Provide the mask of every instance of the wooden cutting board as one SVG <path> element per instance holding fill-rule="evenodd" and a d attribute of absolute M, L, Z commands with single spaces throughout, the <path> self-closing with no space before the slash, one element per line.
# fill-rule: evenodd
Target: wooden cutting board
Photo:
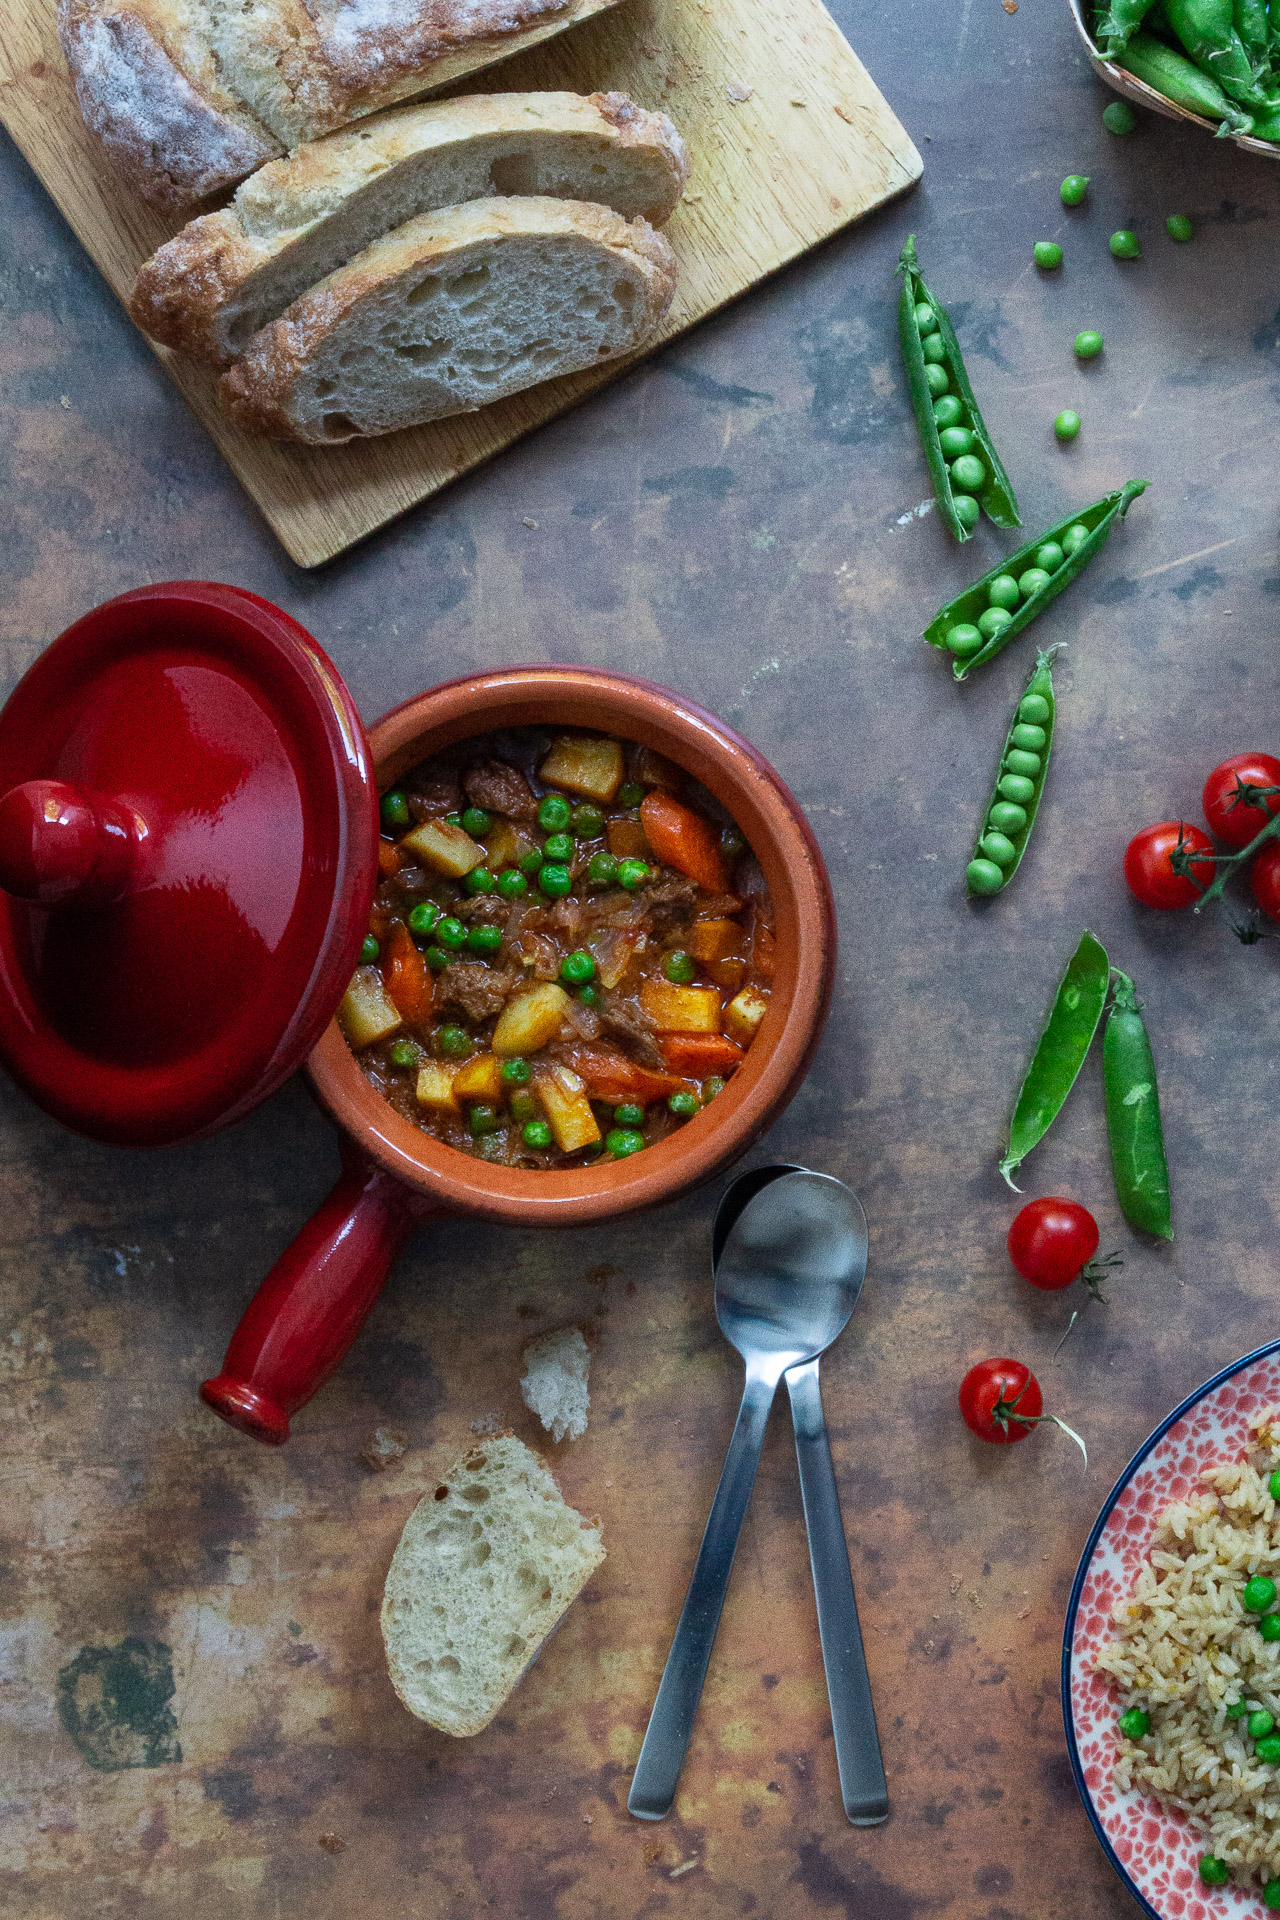
<path fill-rule="evenodd" d="M 685 136 L 695 161 L 689 191 L 666 229 L 681 264 L 673 308 L 640 358 L 703 319 L 791 260 L 910 186 L 922 172 L 921 158 L 820 0 L 623 0 L 544 45 L 516 55 L 455 91 L 526 89 L 623 90 L 643 105 L 667 110 Z M 630 365 L 630 359 L 549 382 L 475 413 L 383 438 L 330 449 L 310 449 L 254 440 L 231 428 L 218 413 L 213 375 L 158 347 L 159 357 L 294 560 L 306 567 L 322 563 L 572 405 Z M 4 0 L 0 12 L 0 117 L 116 294 L 127 297 L 140 262 L 182 223 L 157 214 L 105 171 L 83 128 L 55 32 L 55 0 Z"/>

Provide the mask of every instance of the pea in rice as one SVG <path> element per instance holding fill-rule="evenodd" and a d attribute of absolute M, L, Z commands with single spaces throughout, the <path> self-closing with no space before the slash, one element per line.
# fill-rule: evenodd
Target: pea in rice
<path fill-rule="evenodd" d="M 1117 1634 L 1097 1662 L 1122 1693 L 1124 1709 L 1139 1707 L 1148 1715 L 1148 1730 L 1136 1740 L 1117 1732 L 1116 1784 L 1151 1794 L 1167 1809 L 1180 1808 L 1239 1882 L 1280 1882 L 1280 1766 L 1259 1758 L 1245 1717 L 1228 1717 L 1228 1709 L 1241 1703 L 1270 1713 L 1280 1730 L 1280 1641 L 1267 1641 L 1259 1631 L 1259 1614 L 1245 1611 L 1241 1597 L 1251 1576 L 1266 1576 L 1280 1587 L 1280 1507 L 1269 1491 L 1269 1475 L 1280 1466 L 1280 1409 L 1272 1409 L 1250 1427 L 1254 1440 L 1246 1460 L 1205 1470 L 1206 1491 L 1167 1508 L 1157 1522 L 1150 1558 L 1130 1595 L 1112 1611 Z"/>

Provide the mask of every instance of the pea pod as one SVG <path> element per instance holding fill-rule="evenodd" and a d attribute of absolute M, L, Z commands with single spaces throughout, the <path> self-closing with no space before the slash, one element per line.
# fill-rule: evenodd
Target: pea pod
<path fill-rule="evenodd" d="M 942 518 L 956 540 L 967 541 L 977 517 L 972 501 L 997 525 L 1006 528 L 1021 526 L 1015 495 L 978 408 L 950 319 L 920 278 L 913 236 L 909 236 L 901 254 L 898 271 L 904 276 L 899 305 L 899 334 L 912 404 Z M 935 406 L 945 393 L 953 397 L 951 429 L 963 429 L 971 437 L 972 449 L 954 458 L 972 463 L 953 483 L 951 463 L 943 448 Z M 968 519 L 956 500 L 969 499 Z M 925 341 L 936 338 L 938 345 L 926 350 Z M 936 368 L 931 384 L 929 367 Z"/>
<path fill-rule="evenodd" d="M 1234 26 L 1232 0 L 1165 0 L 1166 10 L 1174 31 L 1194 63 L 1217 82 L 1218 86 L 1232 99 L 1252 108 L 1265 108 L 1269 103 L 1258 84 L 1257 71 Z"/>
<path fill-rule="evenodd" d="M 966 874 L 966 892 L 971 896 L 989 896 L 1002 891 L 1016 873 L 1035 823 L 1050 757 L 1055 719 L 1055 705 L 1050 652 L 1038 654 L 1036 664 L 1016 708 L 1005 739 L 993 791 Z"/>
<path fill-rule="evenodd" d="M 1233 0 L 1233 20 L 1235 29 L 1255 67 L 1262 69 L 1269 65 L 1269 46 L 1268 15 L 1265 0 Z"/>
<path fill-rule="evenodd" d="M 1107 495 L 1079 513 L 1068 516 L 991 569 L 935 615 L 923 634 L 930 645 L 953 651 L 955 680 L 963 682 L 969 671 L 990 661 L 1074 580 L 1105 543 L 1117 518 L 1124 518 L 1131 502 L 1147 488 L 1146 480 L 1131 480 L 1120 490 Z M 1031 570 L 1048 577 L 1036 581 L 1033 590 L 1013 595 L 1016 605 L 1007 608 L 998 591 L 993 598 L 993 583 L 1011 576 L 1015 586 Z M 1036 566 L 1036 553 L 1045 547 L 1058 549 L 1064 557 L 1051 569 Z M 1007 612 L 1008 618 L 996 624 L 995 610 Z M 1084 535 L 1068 538 L 1075 527 L 1084 528 Z"/>
<path fill-rule="evenodd" d="M 1136 33 L 1122 53 L 1116 55 L 1116 64 L 1133 74 L 1167 99 L 1191 112 L 1220 123 L 1217 132 L 1218 138 L 1240 133 L 1248 134 L 1253 126 L 1252 118 L 1229 100 L 1217 82 L 1179 52 L 1146 34 Z"/>
<path fill-rule="evenodd" d="M 1107 10 L 1098 20 L 1095 35 L 1107 58 L 1113 58 L 1126 47 L 1132 35 L 1141 24 L 1153 4 L 1153 0 L 1111 0 Z"/>
<path fill-rule="evenodd" d="M 1156 1075 L 1150 1040 L 1140 1012 L 1132 979 L 1117 970 L 1103 1041 L 1103 1064 L 1107 1124 L 1116 1194 L 1125 1218 L 1137 1229 L 1168 1240 L 1173 1238 L 1168 1170 L 1163 1138 Z"/>
<path fill-rule="evenodd" d="M 1010 1123 L 1008 1144 L 999 1169 L 1009 1186 L 1018 1191 L 1011 1176 L 1031 1149 L 1040 1141 L 1063 1106 L 1084 1061 L 1102 1015 L 1108 989 L 1109 961 L 1105 950 L 1092 934 L 1085 930 L 1062 978 L 1018 1094 Z"/>

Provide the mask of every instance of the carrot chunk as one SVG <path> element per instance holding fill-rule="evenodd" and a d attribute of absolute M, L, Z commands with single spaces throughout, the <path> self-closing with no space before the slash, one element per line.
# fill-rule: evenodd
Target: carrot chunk
<path fill-rule="evenodd" d="M 404 1021 L 412 1026 L 418 1024 L 431 1010 L 434 990 L 432 978 L 418 949 L 406 927 L 398 921 L 391 930 L 384 957 L 384 983 L 389 997 Z"/>
<path fill-rule="evenodd" d="M 666 792 L 654 790 L 647 795 L 640 809 L 641 822 L 649 845 L 659 861 L 681 872 L 708 891 L 722 893 L 728 892 L 729 874 L 712 825 Z"/>
<path fill-rule="evenodd" d="M 675 1073 L 668 1074 L 644 1068 L 615 1053 L 578 1048 L 571 1056 L 573 1067 L 585 1083 L 592 1098 L 611 1104 L 633 1103 L 643 1105 L 666 1099 L 671 1093 L 682 1089 L 682 1079 Z"/>
<path fill-rule="evenodd" d="M 684 1077 L 700 1079 L 712 1076 L 726 1077 L 736 1069 L 744 1057 L 744 1050 L 722 1035 L 703 1033 L 683 1033 L 664 1036 L 659 1041 L 660 1048 L 670 1067 Z"/>

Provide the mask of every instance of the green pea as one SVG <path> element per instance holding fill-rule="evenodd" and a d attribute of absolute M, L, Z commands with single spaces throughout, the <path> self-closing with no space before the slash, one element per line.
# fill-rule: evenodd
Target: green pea
<path fill-rule="evenodd" d="M 1050 704 L 1041 694 L 1028 694 L 1019 702 L 1018 713 L 1020 720 L 1040 725 L 1050 717 Z"/>
<path fill-rule="evenodd" d="M 528 881 L 525 875 L 515 868 L 509 868 L 497 875 L 496 888 L 499 895 L 509 900 L 520 898 L 528 893 Z"/>
<path fill-rule="evenodd" d="M 947 393 L 950 385 L 949 374 L 944 366 L 926 362 L 924 369 L 925 382 L 930 394 L 937 398 Z"/>
<path fill-rule="evenodd" d="M 578 950 L 563 958 L 560 967 L 560 978 L 567 984 L 574 986 L 581 986 L 590 982 L 595 976 L 596 964 L 593 956 L 585 950 Z"/>
<path fill-rule="evenodd" d="M 1019 722 L 1012 728 L 1010 737 L 1012 746 L 1030 752 L 1041 753 L 1046 745 L 1047 737 L 1045 729 L 1037 725 Z"/>
<path fill-rule="evenodd" d="M 548 794 L 540 804 L 537 817 L 539 825 L 548 833 L 562 832 L 569 827 L 572 817 L 572 808 L 570 802 L 560 794 Z"/>
<path fill-rule="evenodd" d="M 1262 1617 L 1258 1624 L 1258 1630 L 1262 1639 L 1268 1643 L 1272 1643 L 1280 1640 L 1280 1613 L 1268 1613 Z"/>
<path fill-rule="evenodd" d="M 971 452 L 975 444 L 975 436 L 969 427 L 957 425 L 943 429 L 938 436 L 942 451 L 949 461 Z"/>
<path fill-rule="evenodd" d="M 667 1103 L 669 1111 L 676 1117 L 682 1119 L 691 1118 L 700 1111 L 700 1103 L 697 1095 L 690 1091 L 677 1091 L 669 1096 Z"/>
<path fill-rule="evenodd" d="M 425 950 L 424 955 L 425 962 L 431 969 L 438 971 L 449 965 L 452 959 L 452 954 L 441 946 L 433 944 Z"/>
<path fill-rule="evenodd" d="M 512 1118 L 517 1124 L 522 1125 L 539 1117 L 539 1106 L 535 1097 L 527 1090 L 517 1090 L 509 1096 L 508 1105 Z"/>
<path fill-rule="evenodd" d="M 988 590 L 988 597 L 990 606 L 1010 610 L 1017 606 L 1022 596 L 1017 581 L 1009 574 L 1000 574 L 992 581 Z"/>
<path fill-rule="evenodd" d="M 1169 215 L 1166 221 L 1166 229 L 1170 238 L 1178 242 L 1189 242 L 1193 237 L 1193 228 L 1191 220 L 1185 215 L 1179 214 Z"/>
<path fill-rule="evenodd" d="M 531 849 L 520 856 L 517 864 L 521 873 L 527 876 L 535 876 L 542 865 L 543 855 L 539 849 Z"/>
<path fill-rule="evenodd" d="M 1054 433 L 1060 442 L 1069 442 L 1078 436 L 1081 426 L 1080 416 L 1073 411 L 1068 409 L 1059 413 L 1054 419 Z"/>
<path fill-rule="evenodd" d="M 552 1135 L 550 1127 L 545 1121 L 534 1119 L 523 1126 L 521 1138 L 524 1144 L 532 1149 L 543 1150 L 550 1148 L 552 1144 Z"/>
<path fill-rule="evenodd" d="M 940 334 L 935 332 L 923 338 L 922 343 L 922 351 L 927 364 L 943 364 L 947 357 L 945 344 Z"/>
<path fill-rule="evenodd" d="M 1034 798 L 1035 790 L 1033 782 L 1028 778 L 1014 772 L 1009 772 L 1002 775 L 997 784 L 997 791 L 1006 799 L 1017 804 L 1025 806 Z"/>
<path fill-rule="evenodd" d="M 421 902 L 413 907 L 408 916 L 407 922 L 410 932 L 417 936 L 427 935 L 433 930 L 441 916 L 439 907 L 431 902 Z"/>
<path fill-rule="evenodd" d="M 587 869 L 587 876 L 590 883 L 599 886 L 611 886 L 617 882 L 619 863 L 614 856 L 605 851 L 592 856 Z"/>
<path fill-rule="evenodd" d="M 967 623 L 961 623 L 947 631 L 945 638 L 946 646 L 956 657 L 965 658 L 978 651 L 984 643 L 984 636 L 977 626 Z"/>
<path fill-rule="evenodd" d="M 383 825 L 392 829 L 402 829 L 410 824 L 410 813 L 406 796 L 400 790 L 391 790 L 382 796 L 379 807 L 380 817 Z"/>
<path fill-rule="evenodd" d="M 617 882 L 623 888 L 629 891 L 633 891 L 645 883 L 649 877 L 649 869 L 646 863 L 638 859 L 630 858 L 619 861 L 617 873 Z"/>
<path fill-rule="evenodd" d="M 1097 356 L 1103 349 L 1103 336 L 1097 330 L 1087 329 L 1076 334 L 1073 344 L 1073 349 L 1078 359 L 1086 360 Z"/>
<path fill-rule="evenodd" d="M 1034 558 L 1035 566 L 1051 574 L 1061 566 L 1064 558 L 1063 549 L 1055 542 L 1046 542 L 1037 549 Z"/>
<path fill-rule="evenodd" d="M 590 803 L 583 802 L 574 808 L 572 818 L 572 826 L 574 833 L 580 837 L 589 839 L 599 837 L 604 829 L 604 815 L 600 808 Z"/>
<path fill-rule="evenodd" d="M 633 810 L 640 807 L 645 797 L 645 788 L 639 782 L 627 781 L 620 787 L 616 796 L 616 804 L 626 810 Z"/>
<path fill-rule="evenodd" d="M 690 954 L 682 950 L 676 950 L 665 955 L 662 965 L 664 974 L 667 980 L 676 984 L 687 984 L 694 979 L 696 971 L 696 963 Z"/>
<path fill-rule="evenodd" d="M 1086 198 L 1090 182 L 1089 176 L 1069 175 L 1061 183 L 1060 196 L 1064 206 L 1073 207 L 1080 205 Z"/>
<path fill-rule="evenodd" d="M 971 861 L 966 868 L 966 881 L 970 892 L 979 895 L 992 895 L 1000 891 L 1004 883 L 1004 875 L 1002 869 L 992 861 L 985 858 L 978 858 Z"/>
<path fill-rule="evenodd" d="M 483 808 L 472 806 L 463 811 L 461 821 L 462 829 L 476 840 L 486 834 L 492 826 L 492 815 Z"/>
<path fill-rule="evenodd" d="M 980 842 L 981 854 L 1002 869 L 1012 863 L 1016 856 L 1016 849 L 1013 844 L 1002 832 L 989 832 L 983 836 Z"/>
<path fill-rule="evenodd" d="M 618 1159 L 630 1156 L 644 1147 L 645 1143 L 643 1135 L 634 1129 L 624 1128 L 613 1128 L 605 1135 L 605 1149 L 613 1159 Z"/>
<path fill-rule="evenodd" d="M 447 1057 L 465 1057 L 472 1049 L 472 1040 L 467 1030 L 457 1025 L 449 1024 L 438 1028 L 437 1039 L 441 1053 Z"/>
<path fill-rule="evenodd" d="M 1265 1764 L 1273 1766 L 1280 1763 L 1280 1735 L 1272 1734 L 1256 1742 L 1254 1750 L 1256 1758 Z"/>
<path fill-rule="evenodd" d="M 503 1061 L 500 1071 L 501 1082 L 506 1086 L 523 1086 L 528 1084 L 532 1076 L 532 1067 L 527 1060 L 521 1057 L 512 1057 Z"/>
<path fill-rule="evenodd" d="M 460 811 L 454 811 L 449 813 L 445 816 L 446 824 L 461 827 L 462 815 Z"/>
<path fill-rule="evenodd" d="M 1250 1713 L 1247 1722 L 1247 1731 L 1250 1737 L 1256 1741 L 1262 1739 L 1273 1731 L 1275 1724 L 1274 1716 L 1268 1711 L 1260 1708 Z"/>
<path fill-rule="evenodd" d="M 1237 1720 L 1244 1717 L 1250 1710 L 1246 1701 L 1242 1698 L 1225 1707 L 1225 1715 L 1228 1720 Z"/>
<path fill-rule="evenodd" d="M 1075 523 L 1067 530 L 1062 539 L 1062 544 L 1066 558 L 1071 558 L 1090 537 L 1090 530 L 1081 523 Z"/>
<path fill-rule="evenodd" d="M 1198 1869 L 1201 1882 L 1207 1886 L 1225 1885 L 1229 1880 L 1230 1875 L 1227 1863 L 1219 1857 L 1211 1854 L 1206 1854 L 1200 1858 Z"/>
<path fill-rule="evenodd" d="M 401 1039 L 393 1043 L 389 1051 L 390 1062 L 398 1068 L 407 1069 L 417 1068 L 425 1056 L 422 1049 L 413 1041 Z"/>
<path fill-rule="evenodd" d="M 1110 236 L 1109 249 L 1115 259 L 1136 259 L 1141 257 L 1141 245 L 1137 234 L 1131 230 L 1118 230 Z"/>
<path fill-rule="evenodd" d="M 966 493 L 977 494 L 985 485 L 988 478 L 986 467 L 977 456 L 971 454 L 962 456 L 951 464 L 950 471 L 953 486 Z"/>
<path fill-rule="evenodd" d="M 1273 1878 L 1265 1883 L 1262 1892 L 1262 1900 L 1265 1908 L 1272 1911 L 1280 1909 L 1280 1878 Z"/>
<path fill-rule="evenodd" d="M 722 829 L 719 842 L 721 852 L 724 858 L 731 862 L 737 859 L 746 851 L 747 843 L 744 836 L 736 826 L 729 824 Z"/>
<path fill-rule="evenodd" d="M 930 304 L 922 302 L 915 306 L 915 317 L 918 331 L 922 338 L 935 333 L 938 329 L 939 323 L 935 312 Z"/>
<path fill-rule="evenodd" d="M 1026 826 L 1028 817 L 1024 809 L 1007 801 L 997 801 L 991 808 L 988 815 L 988 826 L 996 831 L 1008 835 L 1022 831 Z"/>
<path fill-rule="evenodd" d="M 1039 754 L 1012 747 L 1005 755 L 1005 766 L 1009 772 L 1033 778 L 1040 773 L 1042 761 Z"/>
<path fill-rule="evenodd" d="M 989 607 L 979 616 L 978 625 L 980 630 L 987 639 L 995 638 L 1003 629 L 1011 623 L 1012 615 L 1008 610 L 1002 607 Z"/>
<path fill-rule="evenodd" d="M 599 1003 L 599 994 L 597 989 L 594 985 L 588 984 L 579 989 L 578 998 L 582 1004 L 593 1007 Z"/>
<path fill-rule="evenodd" d="M 538 888 L 548 897 L 555 898 L 567 896 L 572 888 L 572 877 L 569 867 L 563 863 L 547 862 L 540 867 L 537 879 Z"/>
<path fill-rule="evenodd" d="M 1145 1736 L 1149 1729 L 1149 1716 L 1142 1708 L 1133 1707 L 1120 1716 L 1118 1724 L 1122 1735 L 1131 1740 L 1137 1740 Z"/>
<path fill-rule="evenodd" d="M 1035 265 L 1042 270 L 1049 271 L 1055 270 L 1061 266 L 1063 258 L 1063 249 L 1058 243 L 1050 241 L 1039 241 L 1034 244 L 1033 255 Z"/>
<path fill-rule="evenodd" d="M 957 396 L 947 393 L 935 401 L 933 408 L 933 416 L 940 430 L 957 426 L 964 422 L 964 406 Z"/>
<path fill-rule="evenodd" d="M 1110 103 L 1104 110 L 1101 117 L 1103 126 L 1109 133 L 1119 136 L 1127 135 L 1133 132 L 1137 124 L 1136 116 L 1126 101 L 1118 99 Z"/>
<path fill-rule="evenodd" d="M 483 865 L 471 869 L 464 878 L 464 887 L 467 893 L 473 896 L 491 894 L 495 889 L 496 883 L 492 872 Z"/>
<path fill-rule="evenodd" d="M 628 1103 L 617 1107 L 614 1111 L 614 1121 L 617 1126 L 632 1129 L 642 1127 L 644 1119 L 644 1108 L 638 1105 Z"/>
<path fill-rule="evenodd" d="M 723 1078 L 716 1076 L 712 1076 L 702 1084 L 701 1091 L 702 1100 L 704 1105 L 723 1092 L 726 1084 Z"/>
<path fill-rule="evenodd" d="M 1029 599 L 1050 583 L 1051 575 L 1043 568 L 1032 566 L 1020 575 L 1017 582 L 1020 593 L 1024 599 Z"/>
<path fill-rule="evenodd" d="M 467 928 L 461 921 L 452 916 L 447 916 L 438 922 L 435 930 L 437 942 L 441 945 L 455 951 L 459 949 L 465 944 L 467 936 Z"/>
<path fill-rule="evenodd" d="M 368 933 L 363 939 L 360 955 L 360 964 L 369 965 L 374 964 L 378 960 L 380 952 L 380 944 L 376 937 Z"/>
<path fill-rule="evenodd" d="M 483 954 L 492 954 L 498 952 L 502 945 L 503 933 L 501 928 L 494 926 L 479 926 L 469 929 L 467 941 L 468 948 L 472 951 Z"/>
<path fill-rule="evenodd" d="M 542 850 L 544 859 L 557 863 L 569 862 L 574 856 L 574 841 L 572 835 L 565 833 L 557 833 L 548 836 Z"/>
<path fill-rule="evenodd" d="M 499 1116 L 494 1106 L 484 1103 L 477 1103 L 470 1108 L 469 1117 L 469 1125 L 472 1136 L 477 1138 L 492 1134 L 499 1128 Z"/>
<path fill-rule="evenodd" d="M 971 530 L 977 525 L 980 515 L 979 502 L 973 495 L 964 493 L 953 493 L 952 506 L 957 519 L 966 529 Z"/>
<path fill-rule="evenodd" d="M 1243 1590 L 1241 1598 L 1244 1609 L 1249 1612 L 1262 1613 L 1272 1606 L 1276 1596 L 1276 1583 L 1266 1576 L 1255 1575 L 1247 1583 Z"/>
<path fill-rule="evenodd" d="M 1268 1489 L 1272 1500 L 1280 1501 L 1280 1468 L 1271 1473 L 1268 1483 Z"/>

